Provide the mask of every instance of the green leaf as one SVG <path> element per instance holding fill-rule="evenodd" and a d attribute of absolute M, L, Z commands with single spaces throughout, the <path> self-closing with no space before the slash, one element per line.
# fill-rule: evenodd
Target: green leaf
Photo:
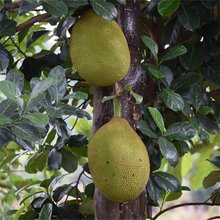
<path fill-rule="evenodd" d="M 159 171 L 152 173 L 153 178 L 157 184 L 167 192 L 181 192 L 181 185 L 177 178 L 170 174 L 165 172 Z"/>
<path fill-rule="evenodd" d="M 195 30 L 199 27 L 200 23 L 200 18 L 198 14 L 193 9 L 188 7 L 183 4 L 181 4 L 179 9 L 178 12 L 178 19 L 179 21 L 185 29 L 193 32 Z"/>
<path fill-rule="evenodd" d="M 158 11 L 162 17 L 163 16 L 169 17 L 178 9 L 180 2 L 180 0 L 171 0 L 173 1 L 167 0 L 160 0 L 160 1 L 157 7 Z"/>
<path fill-rule="evenodd" d="M 155 58 L 156 60 L 157 58 L 158 50 L 158 46 L 155 41 L 151 38 L 147 36 L 142 36 L 141 39 L 145 45 L 151 52 Z"/>
<path fill-rule="evenodd" d="M 22 1 L 18 11 L 19 15 L 23 15 L 34 9 L 34 8 L 38 6 L 38 1 L 36 0 L 24 0 L 26 1 Z"/>
<path fill-rule="evenodd" d="M 207 187 L 213 186 L 217 183 L 220 183 L 220 170 L 214 170 L 216 171 L 212 171 L 209 175 L 204 178 L 203 183 L 204 188 L 209 188 Z"/>
<path fill-rule="evenodd" d="M 68 173 L 72 173 L 76 171 L 78 165 L 77 158 L 72 154 L 73 153 L 67 150 L 63 149 L 61 150 L 62 156 L 62 161 L 61 165 L 65 171 L 70 172 Z"/>
<path fill-rule="evenodd" d="M 140 95 L 136 93 L 132 90 L 132 86 L 130 84 L 126 84 L 123 89 L 129 92 L 130 92 L 131 95 L 135 98 L 136 102 L 136 104 L 141 104 L 143 100 L 143 97 Z"/>
<path fill-rule="evenodd" d="M 204 76 L 204 78 L 208 80 L 208 81 L 217 85 L 220 85 L 220 73 L 219 75 L 220 69 L 220 63 L 218 59 L 219 58 L 216 58 L 212 60 L 208 63 L 203 66 L 203 68 L 201 68 L 203 76 Z"/>
<path fill-rule="evenodd" d="M 10 71 L 8 72 L 6 76 L 6 80 L 10 81 L 15 85 L 16 85 L 19 90 L 21 91 L 23 89 L 24 83 L 24 77 L 23 73 L 22 73 L 18 70 L 14 69 L 10 69 Z"/>
<path fill-rule="evenodd" d="M 118 97 L 116 95 L 112 95 L 110 96 L 104 96 L 101 101 L 103 103 L 110 100 L 115 99 L 113 98 Z"/>
<path fill-rule="evenodd" d="M 0 126 L 3 125 L 9 124 L 13 122 L 10 118 L 5 115 L 0 113 Z"/>
<path fill-rule="evenodd" d="M 197 68 L 202 65 L 203 62 L 205 57 L 204 54 L 203 50 L 200 46 L 199 48 L 193 48 L 188 51 L 188 52 L 181 56 L 179 58 L 181 65 L 187 70 L 191 70 Z"/>
<path fill-rule="evenodd" d="M 87 137 L 83 135 L 78 134 L 76 135 L 71 135 L 67 142 L 70 147 L 82 147 L 88 144 L 88 142 Z"/>
<path fill-rule="evenodd" d="M 79 100 L 84 99 L 82 100 L 88 99 L 88 94 L 83 92 L 78 91 L 70 94 L 69 94 L 66 96 L 62 98 L 61 99 L 61 100 L 65 100 L 74 99 Z"/>
<path fill-rule="evenodd" d="M 149 126 L 148 125 L 146 121 L 142 120 L 137 122 L 137 127 L 141 132 L 149 137 L 154 139 L 158 138 L 157 134 L 153 132 Z"/>
<path fill-rule="evenodd" d="M 18 98 L 19 98 L 21 94 L 20 90 L 10 81 L 6 80 L 4 81 L 0 81 L 0 103 L 3 99 L 4 100 L 8 99 L 16 103 L 19 103 Z"/>
<path fill-rule="evenodd" d="M 50 203 L 46 203 L 48 204 L 44 204 L 42 209 L 41 210 L 39 214 L 39 220 L 50 220 L 52 216 L 53 205 Z"/>
<path fill-rule="evenodd" d="M 108 20 L 112 20 L 117 17 L 117 10 L 113 3 L 109 2 L 106 2 L 106 0 L 89 0 L 90 3 L 93 9 L 96 13 L 97 15 L 101 16 L 105 19 Z"/>
<path fill-rule="evenodd" d="M 76 8 L 76 9 L 82 6 L 84 6 L 88 4 L 88 0 L 64 0 L 65 4 L 69 7 Z"/>
<path fill-rule="evenodd" d="M 167 89 L 163 89 L 161 95 L 161 97 L 166 106 L 174 111 L 182 111 L 184 108 L 184 101 L 182 97 L 178 94 L 173 91 L 174 90 Z"/>
<path fill-rule="evenodd" d="M 166 129 L 165 128 L 164 122 L 163 118 L 161 114 L 156 108 L 148 107 L 148 109 L 152 117 L 159 129 L 160 129 L 161 133 L 164 133 Z"/>
<path fill-rule="evenodd" d="M 167 159 L 169 164 L 174 167 L 177 165 L 179 158 L 177 150 L 173 144 L 173 143 L 167 140 L 166 138 L 160 137 L 158 141 L 158 144 L 162 155 Z"/>
<path fill-rule="evenodd" d="M 49 117 L 46 115 L 42 113 L 36 112 L 34 113 L 29 113 L 25 115 L 22 116 L 22 117 L 27 119 L 29 120 L 35 124 L 40 125 L 38 126 L 45 127 L 49 122 Z"/>
<path fill-rule="evenodd" d="M 60 81 L 56 78 L 55 78 L 50 77 L 46 79 L 38 82 L 37 83 L 34 87 L 29 97 L 28 105 L 33 99 L 35 99 L 36 98 L 51 87 L 55 85 Z"/>
<path fill-rule="evenodd" d="M 155 203 L 160 199 L 161 195 L 162 194 L 161 189 L 155 181 L 153 177 L 152 176 L 151 174 L 149 181 L 148 179 L 147 188 L 146 186 L 147 190 L 147 191 L 150 197 Z"/>
<path fill-rule="evenodd" d="M 196 110 L 197 111 L 199 110 L 200 106 L 204 105 L 205 103 L 204 97 L 204 93 L 200 85 L 196 85 L 192 87 L 190 91 L 191 91 L 191 95 L 193 99 L 193 106 Z"/>
<path fill-rule="evenodd" d="M 3 70 L 7 68 L 9 64 L 9 57 L 8 53 L 3 46 L 2 47 L 0 43 L 0 70 Z"/>
<path fill-rule="evenodd" d="M 1 20 L 0 19 L 0 37 L 12 36 L 13 35 L 16 33 L 16 25 L 17 23 L 13 20 L 9 19 L 5 17 Z M 0 18 L 1 19 L 1 16 Z"/>
<path fill-rule="evenodd" d="M 204 115 L 211 114 L 209 113 L 214 114 L 214 111 L 212 107 L 203 105 L 203 106 L 200 107 L 198 111 L 202 114 Z"/>
<path fill-rule="evenodd" d="M 172 88 L 174 88 L 174 90 L 183 90 L 191 87 L 191 88 L 197 84 L 199 84 L 202 80 L 202 79 L 201 75 L 198 74 L 194 72 L 190 72 L 188 73 L 183 73 L 177 78 L 172 82 Z"/>
<path fill-rule="evenodd" d="M 68 9 L 66 5 L 63 1 L 55 0 L 47 0 L 42 3 L 44 10 L 48 12 L 49 14 L 60 17 L 60 16 L 64 16 L 67 15 L 68 11 Z"/>
<path fill-rule="evenodd" d="M 53 192 L 53 198 L 55 202 L 59 202 L 64 196 L 69 194 L 73 189 L 74 187 L 68 184 L 69 185 L 65 184 L 64 185 L 57 187 Z"/>
<path fill-rule="evenodd" d="M 50 77 L 54 78 L 58 78 L 59 82 L 59 83 L 56 84 L 49 88 L 49 90 L 48 90 L 51 97 L 52 97 L 57 103 L 60 98 L 63 98 L 66 92 L 67 84 L 66 80 L 65 71 L 62 66 L 57 66 L 51 70 L 49 76 Z"/>
<path fill-rule="evenodd" d="M 89 197 L 93 198 L 94 193 L 95 189 L 95 187 L 94 183 L 91 183 L 87 185 L 85 189 L 85 193 L 87 197 Z"/>
<path fill-rule="evenodd" d="M 62 156 L 61 152 L 56 149 L 52 149 L 49 154 L 48 157 L 47 164 L 49 168 L 55 170 L 59 170 L 61 166 L 62 160 Z"/>
<path fill-rule="evenodd" d="M 160 62 L 160 64 L 164 62 L 165 61 L 171 60 L 176 58 L 177 57 L 186 53 L 187 52 L 187 48 L 185 46 L 181 45 L 182 46 L 177 46 L 169 49 L 167 53 L 163 56 Z"/>
<path fill-rule="evenodd" d="M 29 121 L 21 120 L 17 122 L 13 124 L 12 123 L 11 129 L 13 133 L 22 139 L 26 140 L 30 142 L 33 142 L 40 143 L 41 139 L 45 136 L 47 131 L 45 128 L 41 128 L 36 126 L 33 126 L 35 125 L 27 122 Z"/>
<path fill-rule="evenodd" d="M 208 161 L 210 162 L 217 167 L 220 168 L 220 156 L 217 156 L 211 160 Z"/>
<path fill-rule="evenodd" d="M 165 73 L 164 71 L 157 69 L 154 65 L 150 64 L 147 64 L 146 67 L 148 71 L 149 71 L 151 75 L 157 79 L 159 79 L 164 78 L 166 74 Z"/>
<path fill-rule="evenodd" d="M 120 4 L 125 5 L 126 5 L 126 0 L 117 0 Z"/>
<path fill-rule="evenodd" d="M 178 123 L 174 123 L 169 127 L 164 135 L 167 138 L 172 140 L 173 139 L 182 141 L 187 140 L 189 140 L 193 138 L 196 134 L 195 128 L 189 123 L 187 122 L 176 122 Z"/>

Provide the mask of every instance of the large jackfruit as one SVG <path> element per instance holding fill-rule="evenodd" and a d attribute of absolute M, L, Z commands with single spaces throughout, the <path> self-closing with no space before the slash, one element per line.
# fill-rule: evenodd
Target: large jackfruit
<path fill-rule="evenodd" d="M 108 21 L 101 17 L 95 14 L 94 10 L 89 10 L 77 21 L 72 30 L 70 41 L 70 56 L 73 64 L 77 70 L 81 77 L 88 81 L 94 85 L 101 86 L 110 86 L 124 78 L 128 71 L 130 64 L 130 53 L 128 47 L 127 42 L 123 33 L 118 24 L 114 21 Z"/>
<path fill-rule="evenodd" d="M 145 146 L 134 130 L 133 130 L 125 119 L 118 117 L 114 117 L 112 120 L 100 128 L 91 139 L 88 148 L 88 161 L 92 177 L 95 184 L 102 194 L 108 199 L 114 202 L 126 202 L 134 199 L 139 196 L 145 187 L 149 177 L 150 167 L 148 154 Z"/>

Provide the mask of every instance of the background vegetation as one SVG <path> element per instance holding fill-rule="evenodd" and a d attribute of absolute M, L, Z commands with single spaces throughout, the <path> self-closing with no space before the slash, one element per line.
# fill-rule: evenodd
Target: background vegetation
<path fill-rule="evenodd" d="M 22 1 L 0 0 L 0 157 L 0 215 L 5 219 L 90 219 L 94 217 L 93 202 L 94 189 L 87 162 L 87 144 L 92 132 L 93 89 L 91 85 L 79 78 L 69 59 L 68 46 L 69 30 L 81 13 L 90 6 L 98 14 L 108 20 L 116 18 L 118 4 L 126 6 L 126 0 L 111 1 L 99 0 L 26 0 Z M 161 212 L 165 203 L 179 199 L 184 191 L 207 189 L 207 198 L 198 198 L 198 204 L 210 205 L 220 205 L 220 135 L 219 130 L 220 116 L 219 15 L 219 1 L 199 1 L 161 0 L 159 1 L 140 1 L 141 10 L 139 24 L 140 44 L 143 68 L 150 75 L 153 87 L 151 94 L 138 95 L 128 85 L 125 89 L 133 94 L 138 105 L 142 105 L 142 120 L 137 122 L 137 131 L 145 142 L 151 159 L 151 176 L 146 189 L 149 196 L 148 205 L 159 207 Z"/>

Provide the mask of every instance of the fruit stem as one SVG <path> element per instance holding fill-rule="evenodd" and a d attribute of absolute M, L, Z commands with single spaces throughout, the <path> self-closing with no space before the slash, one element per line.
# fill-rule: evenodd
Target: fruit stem
<path fill-rule="evenodd" d="M 121 114 L 121 108 L 120 101 L 120 97 L 118 94 L 113 100 L 114 114 L 114 116 L 119 116 L 120 118 Z"/>

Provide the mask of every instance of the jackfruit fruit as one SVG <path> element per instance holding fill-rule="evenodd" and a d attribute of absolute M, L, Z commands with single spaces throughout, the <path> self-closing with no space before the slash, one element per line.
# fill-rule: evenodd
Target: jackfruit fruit
<path fill-rule="evenodd" d="M 101 17 L 95 14 L 94 10 L 88 10 L 76 23 L 72 29 L 70 41 L 70 55 L 72 62 L 74 66 L 77 70 L 80 76 L 94 85 L 101 86 L 109 86 L 123 79 L 127 73 L 130 65 L 130 53 L 128 47 L 127 42 L 123 33 L 118 24 L 114 21 L 108 21 Z"/>
<path fill-rule="evenodd" d="M 100 128 L 92 137 L 88 146 L 88 161 L 91 174 L 95 185 L 106 198 L 114 202 L 126 202 L 134 199 L 139 196 L 144 189 L 148 180 L 150 171 L 149 157 L 145 146 L 141 139 L 131 127 L 125 119 L 118 117 L 113 117 L 113 119 Z"/>

